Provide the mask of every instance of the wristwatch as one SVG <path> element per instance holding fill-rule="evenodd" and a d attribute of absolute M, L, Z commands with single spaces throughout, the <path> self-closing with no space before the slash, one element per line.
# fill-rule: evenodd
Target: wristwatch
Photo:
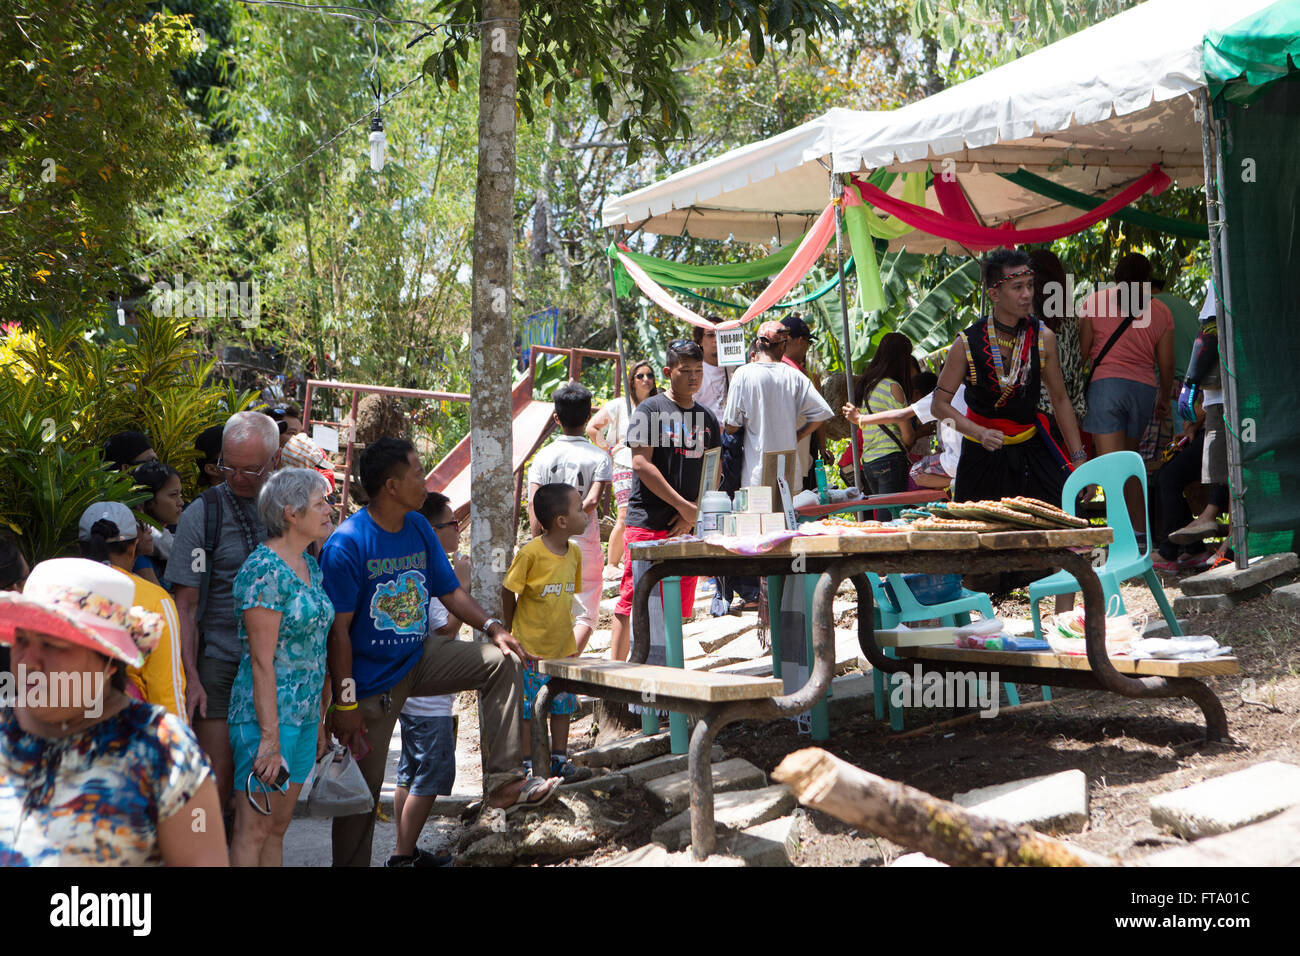
<path fill-rule="evenodd" d="M 496 618 L 490 618 L 481 626 L 480 631 L 490 638 L 490 629 L 494 624 L 501 625 L 503 629 L 506 627 L 503 620 Z"/>

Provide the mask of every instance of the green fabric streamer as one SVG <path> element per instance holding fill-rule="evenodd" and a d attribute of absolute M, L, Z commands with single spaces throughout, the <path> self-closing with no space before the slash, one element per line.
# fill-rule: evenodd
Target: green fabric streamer
<path fill-rule="evenodd" d="M 777 309 L 788 309 L 803 305 L 821 298 L 833 291 L 839 285 L 839 278 L 837 274 L 819 288 L 803 297 L 785 302 L 776 303 L 770 308 Z M 668 285 L 664 287 L 670 290 L 713 305 L 743 312 L 748 308 L 749 303 L 735 303 L 710 297 L 684 287 Z M 844 268 L 846 273 L 853 269 L 855 261 L 851 255 L 845 262 Z"/>
<path fill-rule="evenodd" d="M 1024 170 L 1013 173 L 1001 173 L 1002 178 L 1028 191 L 1082 210 L 1091 210 L 1102 204 L 1104 200 L 1081 193 Z M 1203 241 L 1208 239 L 1207 226 L 1130 208 L 1126 208 L 1116 213 L 1112 218 L 1137 226 L 1145 227 L 1166 234 Z"/>
<path fill-rule="evenodd" d="M 659 284 L 697 288 L 715 288 L 736 286 L 775 275 L 783 269 L 798 248 L 800 240 L 795 240 L 773 254 L 754 261 L 701 266 L 682 264 L 642 253 L 620 250 L 630 261 L 634 262 Z M 613 256 L 616 247 L 611 243 L 609 254 Z"/>
<path fill-rule="evenodd" d="M 873 237 L 888 240 L 898 238 L 913 229 L 898 219 L 884 220 L 864 203 L 844 207 L 844 220 L 854 260 L 857 266 L 859 301 L 864 313 L 880 310 L 885 307 L 884 290 L 881 282 Z M 902 198 L 909 203 L 925 205 L 926 178 L 924 172 L 906 173 Z M 885 190 L 893 180 L 893 174 L 886 174 L 877 182 L 878 171 L 867 180 Z M 850 186 L 856 193 L 862 198 L 855 184 Z"/>

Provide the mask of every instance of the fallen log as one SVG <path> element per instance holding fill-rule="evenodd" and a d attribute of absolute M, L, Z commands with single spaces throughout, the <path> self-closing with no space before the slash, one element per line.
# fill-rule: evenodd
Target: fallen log
<path fill-rule="evenodd" d="M 1115 866 L 1115 861 L 1068 845 L 1027 827 L 987 818 L 909 786 L 871 774 L 819 748 L 807 748 L 788 755 L 772 773 L 772 779 L 788 785 L 800 803 L 943 862 L 963 866 Z"/>

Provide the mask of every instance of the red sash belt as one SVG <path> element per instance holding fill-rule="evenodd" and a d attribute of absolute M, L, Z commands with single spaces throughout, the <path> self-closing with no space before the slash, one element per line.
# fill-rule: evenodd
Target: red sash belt
<path fill-rule="evenodd" d="M 1020 423 L 1009 420 L 983 416 L 968 408 L 965 416 L 973 422 L 984 427 L 998 430 L 1008 437 L 1014 437 L 1028 431 L 1035 429 L 1036 425 L 1032 423 Z"/>

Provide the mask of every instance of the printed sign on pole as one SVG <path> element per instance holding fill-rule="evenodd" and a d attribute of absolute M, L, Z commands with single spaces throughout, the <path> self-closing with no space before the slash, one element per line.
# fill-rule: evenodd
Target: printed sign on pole
<path fill-rule="evenodd" d="M 718 350 L 718 364 L 722 367 L 746 365 L 746 347 L 743 327 L 734 329 L 718 331 L 716 335 Z"/>

